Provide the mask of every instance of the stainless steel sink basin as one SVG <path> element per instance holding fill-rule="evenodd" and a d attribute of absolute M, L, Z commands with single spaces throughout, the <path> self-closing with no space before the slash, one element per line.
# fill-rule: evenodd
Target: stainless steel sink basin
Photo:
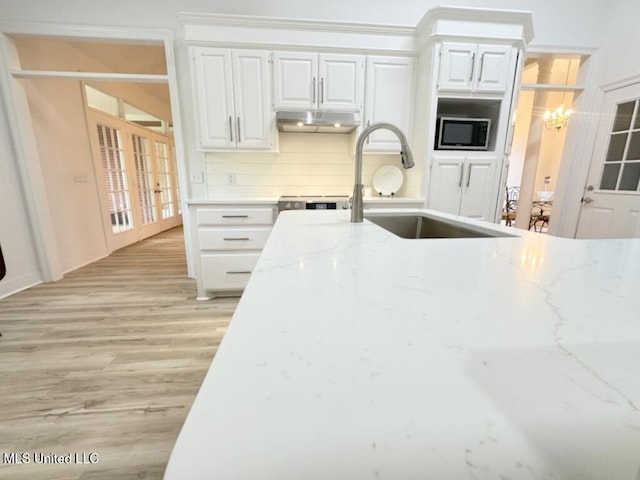
<path fill-rule="evenodd" d="M 509 237 L 513 236 L 503 232 L 480 227 L 463 226 L 450 222 L 421 215 L 365 215 L 365 218 L 388 231 L 402 238 L 410 239 L 463 238 Z"/>

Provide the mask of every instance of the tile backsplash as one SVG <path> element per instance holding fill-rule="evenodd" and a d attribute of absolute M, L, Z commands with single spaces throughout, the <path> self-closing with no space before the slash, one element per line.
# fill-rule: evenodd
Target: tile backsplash
<path fill-rule="evenodd" d="M 246 153 L 224 152 L 207 154 L 205 163 L 208 198 L 213 199 L 221 197 L 277 197 L 281 195 L 350 195 L 353 189 L 354 179 L 355 140 L 353 134 L 279 133 L 279 153 Z M 365 154 L 363 164 L 363 181 L 365 188 L 372 187 L 372 179 L 377 169 L 384 165 L 393 165 L 401 167 L 399 154 Z M 420 197 L 423 174 L 423 165 L 416 160 L 416 167 L 403 171 L 404 183 L 397 196 L 404 197 Z"/>

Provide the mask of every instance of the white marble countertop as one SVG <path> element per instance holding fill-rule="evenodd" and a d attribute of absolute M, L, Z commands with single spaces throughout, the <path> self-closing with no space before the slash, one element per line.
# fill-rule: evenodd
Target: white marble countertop
<path fill-rule="evenodd" d="M 202 199 L 192 199 L 185 201 L 189 205 L 218 205 L 241 204 L 255 204 L 276 205 L 278 202 L 278 197 L 220 197 L 222 198 Z"/>
<path fill-rule="evenodd" d="M 640 479 L 640 240 L 570 240 L 526 232 L 511 238 L 405 240 L 370 223 L 350 224 L 347 212 L 286 212 L 280 215 L 175 446 L 165 476 L 166 480 L 341 479 L 567 479 Z"/>
<path fill-rule="evenodd" d="M 216 205 L 239 204 L 277 204 L 280 197 L 219 197 L 221 198 L 203 199 L 193 199 L 185 201 L 189 205 Z M 389 206 L 390 205 L 407 205 L 424 204 L 425 199 L 416 197 L 398 197 L 376 196 L 363 197 L 364 204 Z"/>

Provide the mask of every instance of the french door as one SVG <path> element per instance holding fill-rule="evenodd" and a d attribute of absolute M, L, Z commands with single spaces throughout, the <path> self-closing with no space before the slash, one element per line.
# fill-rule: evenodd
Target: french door
<path fill-rule="evenodd" d="M 173 227 L 181 224 L 176 167 L 171 142 L 169 138 L 116 117 L 93 110 L 88 110 L 89 125 L 99 181 L 99 187 L 103 210 L 103 221 L 109 250 L 113 251 Z"/>
<path fill-rule="evenodd" d="M 605 94 L 604 114 L 600 122 L 589 174 L 583 200 L 576 238 L 640 238 L 640 83 L 631 86 L 614 90 Z"/>

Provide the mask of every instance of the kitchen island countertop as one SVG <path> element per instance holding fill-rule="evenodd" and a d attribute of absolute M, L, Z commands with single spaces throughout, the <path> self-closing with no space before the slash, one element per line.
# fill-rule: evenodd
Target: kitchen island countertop
<path fill-rule="evenodd" d="M 516 237 L 406 240 L 399 238 L 371 223 L 350 224 L 348 211 L 320 212 L 291 211 L 279 217 L 175 445 L 165 476 L 165 480 L 342 479 L 598 479 L 640 480 L 640 240 L 572 240 L 525 232 Z"/>

